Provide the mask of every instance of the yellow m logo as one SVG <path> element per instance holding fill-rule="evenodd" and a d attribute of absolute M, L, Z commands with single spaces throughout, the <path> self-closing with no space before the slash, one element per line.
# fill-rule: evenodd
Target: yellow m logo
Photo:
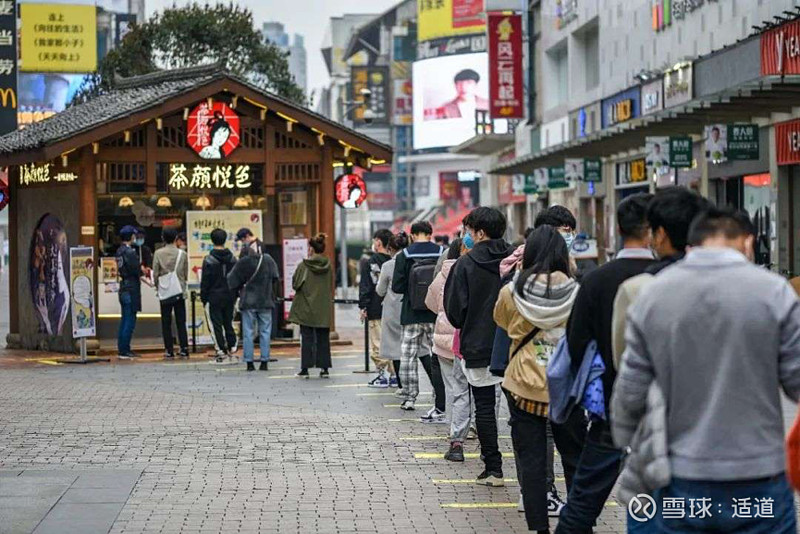
<path fill-rule="evenodd" d="M 0 89 L 0 102 L 2 102 L 2 107 L 4 108 L 8 107 L 9 99 L 12 108 L 16 109 L 17 105 L 17 101 L 15 93 L 13 88 L 7 88 L 3 89 Z"/>

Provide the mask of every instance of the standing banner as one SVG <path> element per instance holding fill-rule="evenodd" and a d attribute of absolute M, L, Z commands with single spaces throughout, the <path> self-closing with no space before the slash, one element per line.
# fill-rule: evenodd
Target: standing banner
<path fill-rule="evenodd" d="M 292 281 L 295 271 L 302 261 L 308 257 L 308 241 L 305 239 L 283 239 L 283 259 L 282 263 L 283 271 L 284 298 L 289 299 L 295 297 L 295 292 L 293 288 Z M 288 319 L 290 306 L 286 305 L 284 311 L 284 319 Z"/>
<path fill-rule="evenodd" d="M 94 249 L 90 247 L 70 247 L 70 276 L 72 331 L 73 338 L 92 337 L 96 335 L 96 320 L 94 290 Z"/>
<path fill-rule="evenodd" d="M 509 14 L 502 12 L 488 13 L 489 70 L 490 90 L 490 114 L 492 118 L 524 118 L 523 40 L 522 23 L 522 16 L 518 14 Z"/>
<path fill-rule="evenodd" d="M 0 3 L 0 135 L 8 133 L 17 129 L 18 89 L 17 78 L 17 0 L 5 0 Z"/>

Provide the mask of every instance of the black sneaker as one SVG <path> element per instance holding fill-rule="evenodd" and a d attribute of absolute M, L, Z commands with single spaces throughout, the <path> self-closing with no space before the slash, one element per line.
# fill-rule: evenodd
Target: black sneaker
<path fill-rule="evenodd" d="M 476 482 L 477 485 L 480 485 L 492 487 L 500 487 L 504 486 L 504 478 L 502 472 L 491 472 L 486 470 L 477 477 Z"/>
<path fill-rule="evenodd" d="M 453 462 L 464 462 L 465 460 L 463 448 L 462 444 L 458 442 L 454 442 L 450 444 L 450 448 L 446 454 L 444 455 L 444 459 Z"/>
<path fill-rule="evenodd" d="M 261 361 L 259 368 L 260 371 L 266 371 L 268 370 L 268 366 L 267 362 L 263 361 Z"/>
<path fill-rule="evenodd" d="M 190 357 L 188 350 L 181 350 L 179 354 L 179 358 L 182 359 L 189 359 Z"/>
<path fill-rule="evenodd" d="M 255 371 L 255 367 L 253 362 L 247 362 L 247 371 Z"/>
<path fill-rule="evenodd" d="M 132 352 L 125 353 L 121 353 L 118 355 L 118 359 L 123 360 L 129 360 L 141 358 L 138 354 L 131 351 Z"/>
<path fill-rule="evenodd" d="M 304 379 L 309 379 L 309 374 L 307 369 L 303 369 L 298 373 L 296 375 L 297 377 L 306 378 Z"/>
<path fill-rule="evenodd" d="M 320 371 L 320 378 L 327 379 L 331 378 L 330 377 L 329 372 L 327 369 L 324 369 Z"/>
<path fill-rule="evenodd" d="M 164 359 L 169 361 L 173 361 L 175 358 L 174 354 L 170 352 L 166 352 L 164 356 Z"/>
<path fill-rule="evenodd" d="M 268 362 L 273 363 L 278 362 L 278 359 L 276 358 L 269 358 Z"/>
<path fill-rule="evenodd" d="M 562 510 L 565 506 L 565 502 L 561 499 L 555 486 L 551 486 L 547 493 L 547 499 L 548 517 L 559 517 Z"/>

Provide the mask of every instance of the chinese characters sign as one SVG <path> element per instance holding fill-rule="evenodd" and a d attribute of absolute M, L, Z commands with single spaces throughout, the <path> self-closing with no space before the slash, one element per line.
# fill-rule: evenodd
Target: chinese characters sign
<path fill-rule="evenodd" d="M 195 165 L 175 164 L 169 164 L 169 174 L 168 183 L 170 191 L 179 191 L 189 189 L 249 189 L 252 185 L 250 165 L 205 165 L 201 164 Z"/>
<path fill-rule="evenodd" d="M 755 124 L 731 124 L 726 126 L 728 131 L 727 140 L 727 156 L 729 160 L 756 160 L 760 158 L 759 149 L 759 127 Z"/>
<path fill-rule="evenodd" d="M 367 197 L 367 190 L 365 182 L 359 175 L 350 173 L 340 176 L 335 182 L 335 199 L 337 204 L 341 207 L 347 209 L 354 209 L 359 207 Z"/>
<path fill-rule="evenodd" d="M 226 104 L 222 102 L 214 102 L 209 106 L 208 102 L 203 102 L 192 110 L 188 117 L 187 132 L 187 141 L 190 147 L 204 159 L 223 159 L 239 146 L 240 140 L 240 121 L 238 115 Z"/>
<path fill-rule="evenodd" d="M 52 181 L 57 182 L 75 182 L 78 177 L 75 173 L 69 172 L 65 172 L 51 173 L 52 164 L 30 164 L 20 165 L 19 172 L 19 185 L 26 186 L 33 184 L 39 184 L 48 183 Z"/>
<path fill-rule="evenodd" d="M 97 38 L 96 5 L 71 5 L 26 3 L 21 5 L 21 18 L 24 29 L 21 33 L 21 50 L 22 70 L 32 72 L 62 72 L 66 73 L 93 72 L 97 67 Z"/>
<path fill-rule="evenodd" d="M 670 167 L 677 168 L 683 167 L 687 168 L 692 166 L 692 139 L 688 136 L 679 136 L 677 137 L 670 137 L 669 142 L 669 161 Z"/>
<path fill-rule="evenodd" d="M 17 126 L 17 108 L 18 104 L 17 85 L 17 68 L 16 64 L 17 56 L 16 5 L 16 0 L 0 0 L 0 135 L 16 130 Z"/>
<path fill-rule="evenodd" d="M 418 28 L 418 42 L 439 38 L 475 34 L 483 32 L 486 26 L 482 17 L 483 7 L 483 0 L 417 0 Z"/>
<path fill-rule="evenodd" d="M 352 90 L 351 101 L 359 101 L 365 98 L 361 92 L 366 89 L 370 92 L 369 98 L 365 99 L 368 105 L 356 106 L 352 112 L 352 120 L 360 123 L 364 122 L 364 113 L 368 108 L 373 112 L 372 123 L 377 124 L 384 124 L 388 122 L 387 103 L 388 91 L 387 87 L 388 79 L 388 70 L 384 67 L 351 67 L 352 79 Z"/>
<path fill-rule="evenodd" d="M 523 71 L 522 67 L 523 57 L 522 26 L 521 14 L 506 15 L 502 13 L 488 13 L 489 46 L 490 92 L 490 110 L 492 118 L 524 118 L 523 93 Z"/>

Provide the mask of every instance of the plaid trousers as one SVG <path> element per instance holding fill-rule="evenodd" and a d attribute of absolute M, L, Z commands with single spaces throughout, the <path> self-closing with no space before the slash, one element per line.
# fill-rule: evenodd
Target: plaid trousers
<path fill-rule="evenodd" d="M 431 356 L 434 327 L 434 323 L 422 323 L 402 326 L 400 378 L 402 384 L 403 400 L 415 401 L 419 393 L 419 381 L 418 364 L 420 356 Z"/>

